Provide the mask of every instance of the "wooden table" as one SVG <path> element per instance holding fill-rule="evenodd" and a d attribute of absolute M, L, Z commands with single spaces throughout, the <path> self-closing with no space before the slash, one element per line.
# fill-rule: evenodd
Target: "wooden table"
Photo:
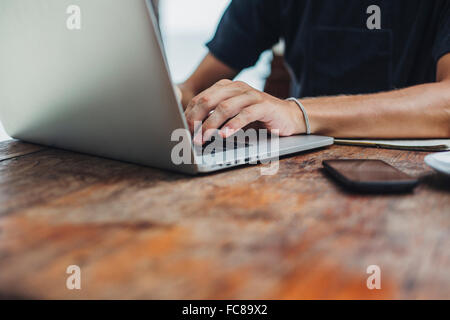
<path fill-rule="evenodd" d="M 450 182 L 434 174 L 423 162 L 426 153 L 336 146 L 299 155 L 281 160 L 279 174 L 272 176 L 261 176 L 259 166 L 251 166 L 196 178 L 55 149 L 50 149 L 14 141 L 0 143 L 0 298 L 108 298 L 196 299 L 249 298 L 263 299 L 332 298 L 450 298 Z M 394 195 L 359 195 L 345 192 L 321 172 L 321 160 L 334 158 L 359 158 L 382 159 L 410 174 L 423 177 L 423 182 L 412 194 Z M 66 285 L 66 267 L 77 264 L 81 269 L 82 290 L 67 290 Z M 377 264 L 381 269 L 382 290 L 368 290 L 366 267 Z"/>

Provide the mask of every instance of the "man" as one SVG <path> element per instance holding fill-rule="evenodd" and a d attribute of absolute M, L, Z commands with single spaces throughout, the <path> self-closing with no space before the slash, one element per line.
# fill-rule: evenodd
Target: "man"
<path fill-rule="evenodd" d="M 250 124 L 257 123 L 270 130 L 278 130 L 281 137 L 306 133 L 306 116 L 309 120 L 312 133 L 337 137 L 362 138 L 450 138 L 450 0 L 234 0 L 227 9 L 212 41 L 208 43 L 209 53 L 189 79 L 180 85 L 186 117 L 197 144 L 203 144 L 217 129 L 223 137 L 227 137 Z M 241 70 L 254 64 L 262 52 L 277 43 L 281 37 L 286 44 L 285 58 L 295 83 L 292 92 L 299 102 L 281 100 L 252 88 L 244 83 L 231 81 Z M 199 121 L 203 123 L 200 131 L 193 127 Z M 305 115 L 299 105 L 304 105 Z"/>

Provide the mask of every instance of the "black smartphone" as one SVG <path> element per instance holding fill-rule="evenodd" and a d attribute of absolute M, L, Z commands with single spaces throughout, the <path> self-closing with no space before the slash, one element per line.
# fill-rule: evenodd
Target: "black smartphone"
<path fill-rule="evenodd" d="M 379 160 L 327 160 L 322 162 L 325 169 L 333 178 L 346 187 L 354 191 L 365 192 L 387 193 L 392 192 L 408 192 L 413 190 L 418 185 L 419 180 L 404 173 L 383 161 Z"/>

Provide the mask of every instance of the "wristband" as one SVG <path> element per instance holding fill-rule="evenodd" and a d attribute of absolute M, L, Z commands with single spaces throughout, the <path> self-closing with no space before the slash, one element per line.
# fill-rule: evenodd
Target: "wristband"
<path fill-rule="evenodd" d="M 301 102 L 296 98 L 292 98 L 294 97 L 286 99 L 286 101 L 292 101 L 296 103 L 298 105 L 302 112 L 304 117 L 306 128 L 306 134 L 309 135 L 311 134 L 311 130 L 308 116 L 305 108 Z"/>

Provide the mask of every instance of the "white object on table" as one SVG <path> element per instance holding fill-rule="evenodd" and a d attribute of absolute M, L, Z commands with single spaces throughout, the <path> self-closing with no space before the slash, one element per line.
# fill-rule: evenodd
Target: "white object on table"
<path fill-rule="evenodd" d="M 430 166 L 430 167 L 443 174 L 450 176 L 450 152 L 447 152 L 443 153 L 437 153 L 429 155 L 425 158 L 425 163 Z"/>
<path fill-rule="evenodd" d="M 335 139 L 335 144 L 349 145 L 353 145 L 367 147 L 374 147 L 391 149 L 412 150 L 425 151 L 432 152 L 445 151 L 450 150 L 450 139 L 432 139 L 410 140 L 373 140 L 351 139 Z"/>

